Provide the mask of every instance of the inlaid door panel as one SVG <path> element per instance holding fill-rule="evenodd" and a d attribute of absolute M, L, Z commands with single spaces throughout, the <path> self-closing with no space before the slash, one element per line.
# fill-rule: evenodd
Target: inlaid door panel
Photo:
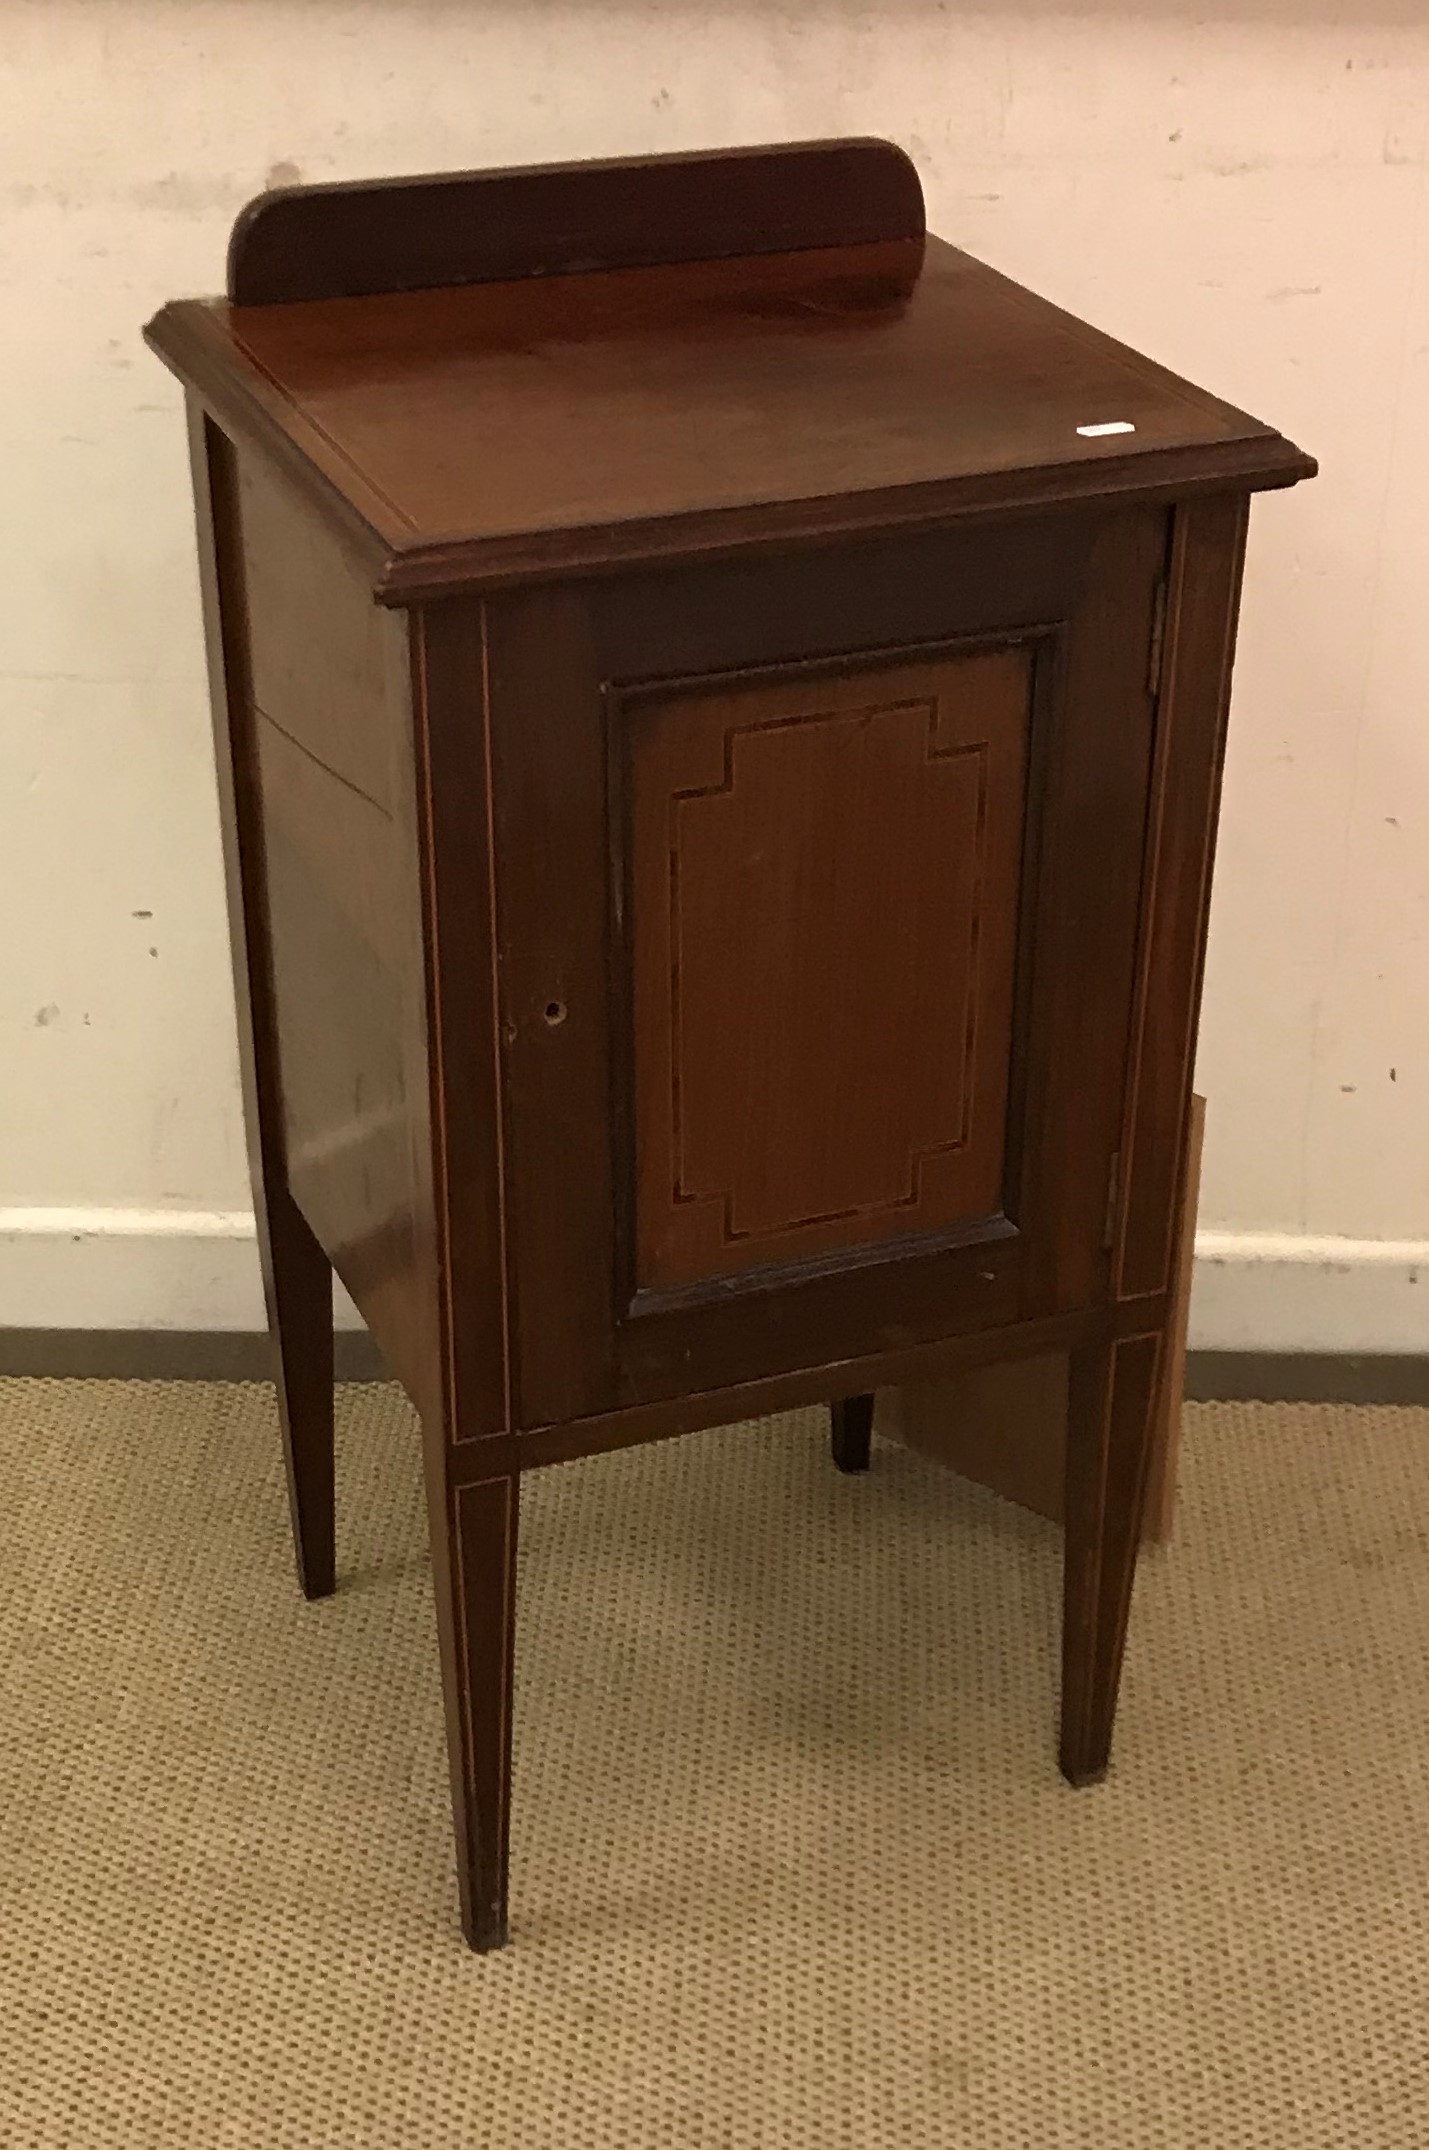
<path fill-rule="evenodd" d="M 1154 708 L 1149 686 L 1153 609 L 1166 558 L 1165 512 L 1139 508 L 904 536 L 499 593 L 484 601 L 480 694 L 490 758 L 507 1265 L 516 1423 L 528 1427 L 836 1363 L 856 1388 L 859 1362 L 1094 1305 L 1108 1292 L 1107 1216 L 1123 1119 Z"/>
<path fill-rule="evenodd" d="M 855 669 L 810 668 L 624 698 L 632 812 L 628 908 L 633 945 L 637 1290 L 684 1285 L 901 1235 L 959 1230 L 1001 1211 L 1032 654 L 1028 645 L 973 646 Z"/>

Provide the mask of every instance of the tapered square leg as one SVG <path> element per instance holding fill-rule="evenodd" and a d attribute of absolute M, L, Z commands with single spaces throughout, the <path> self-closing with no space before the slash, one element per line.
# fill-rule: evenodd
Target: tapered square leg
<path fill-rule="evenodd" d="M 835 1401 L 831 1406 L 831 1454 L 837 1467 L 848 1474 L 869 1469 L 871 1453 L 871 1435 L 875 1400 L 872 1394 L 863 1394 Z"/>
<path fill-rule="evenodd" d="M 254 716 L 232 448 L 191 396 L 189 424 L 212 713 L 248 1158 L 284 1448 L 291 1518 L 300 1585 L 309 1599 L 331 1594 L 335 1580 L 334 1519 L 332 1271 L 329 1262 L 289 1191 L 262 823 L 253 735 Z"/>
<path fill-rule="evenodd" d="M 313 1600 L 331 1594 L 335 1586 L 334 1443 L 334 1347 L 331 1267 L 326 1256 L 286 1188 L 264 1194 L 256 1189 L 260 1245 L 298 1578 L 305 1597 Z"/>
<path fill-rule="evenodd" d="M 1071 1354 L 1066 1469 L 1063 1651 L 1060 1753 L 1061 1772 L 1075 1785 L 1097 1782 L 1107 1769 L 1153 1439 L 1160 1336 L 1147 1334 L 1087 1347 Z"/>
<path fill-rule="evenodd" d="M 441 1459 L 428 1447 L 428 1499 L 451 1782 L 462 1927 L 468 1943 L 481 1952 L 506 1942 L 519 1477 L 515 1473 L 451 1485 Z"/>

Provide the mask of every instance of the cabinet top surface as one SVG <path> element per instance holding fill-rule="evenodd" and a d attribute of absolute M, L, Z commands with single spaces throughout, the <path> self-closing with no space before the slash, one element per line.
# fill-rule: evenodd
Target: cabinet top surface
<path fill-rule="evenodd" d="M 978 512 L 1220 487 L 1285 485 L 1313 472 L 1311 460 L 1276 433 L 937 239 L 909 238 L 775 254 L 272 305 L 187 300 L 166 308 L 149 330 L 154 347 L 224 422 L 306 476 L 372 545 L 378 590 L 397 602 L 461 585 Z"/>

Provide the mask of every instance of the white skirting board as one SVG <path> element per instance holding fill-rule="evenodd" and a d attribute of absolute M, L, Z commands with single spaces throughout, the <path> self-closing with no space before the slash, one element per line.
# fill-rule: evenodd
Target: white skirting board
<path fill-rule="evenodd" d="M 1190 1315 L 1190 1349 L 1227 1352 L 1424 1355 L 1429 1352 L 1429 1240 L 1379 1240 L 1202 1229 L 1197 1232 Z"/>
<path fill-rule="evenodd" d="M 266 1323 L 253 1217 L 249 1210 L 0 1208 L 0 1326 L 22 1329 L 208 1331 L 258 1332 Z M 335 1311 L 338 1327 L 358 1329 L 363 1325 L 344 1289 L 335 1286 Z"/>
<path fill-rule="evenodd" d="M 0 1208 L 0 1326 L 25 1329 L 216 1331 L 254 1331 L 264 1324 L 252 1215 L 244 1210 Z M 1198 1233 L 1189 1340 L 1195 1351 L 1424 1354 L 1429 1351 L 1429 1241 L 1380 1241 L 1205 1229 Z M 342 1287 L 337 1288 L 337 1326 L 361 1326 Z"/>

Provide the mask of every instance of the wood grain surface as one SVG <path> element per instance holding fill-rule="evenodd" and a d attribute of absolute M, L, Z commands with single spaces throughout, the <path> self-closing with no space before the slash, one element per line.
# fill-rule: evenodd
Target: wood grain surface
<path fill-rule="evenodd" d="M 250 202 L 235 223 L 228 253 L 228 297 L 240 307 L 345 297 L 769 253 L 921 237 L 925 225 L 917 169 L 895 144 L 875 139 L 850 139 L 353 182 L 275 189 Z"/>
<path fill-rule="evenodd" d="M 935 523 L 953 514 L 1115 495 L 1293 483 L 1314 465 L 1275 432 L 1078 321 L 950 245 L 908 241 L 264 308 L 185 302 L 150 325 L 155 348 L 210 396 L 226 422 L 290 458 L 332 507 L 368 529 L 378 586 L 394 599 L 461 585 L 900 522 Z M 1111 421 L 1135 426 L 1133 434 L 1087 435 L 1077 429 Z"/>
<path fill-rule="evenodd" d="M 632 707 L 632 876 L 638 1288 L 667 1286 L 880 1239 L 978 1222 L 1000 1213 L 1033 661 L 1027 646 L 976 647 L 939 658 L 684 689 Z"/>

